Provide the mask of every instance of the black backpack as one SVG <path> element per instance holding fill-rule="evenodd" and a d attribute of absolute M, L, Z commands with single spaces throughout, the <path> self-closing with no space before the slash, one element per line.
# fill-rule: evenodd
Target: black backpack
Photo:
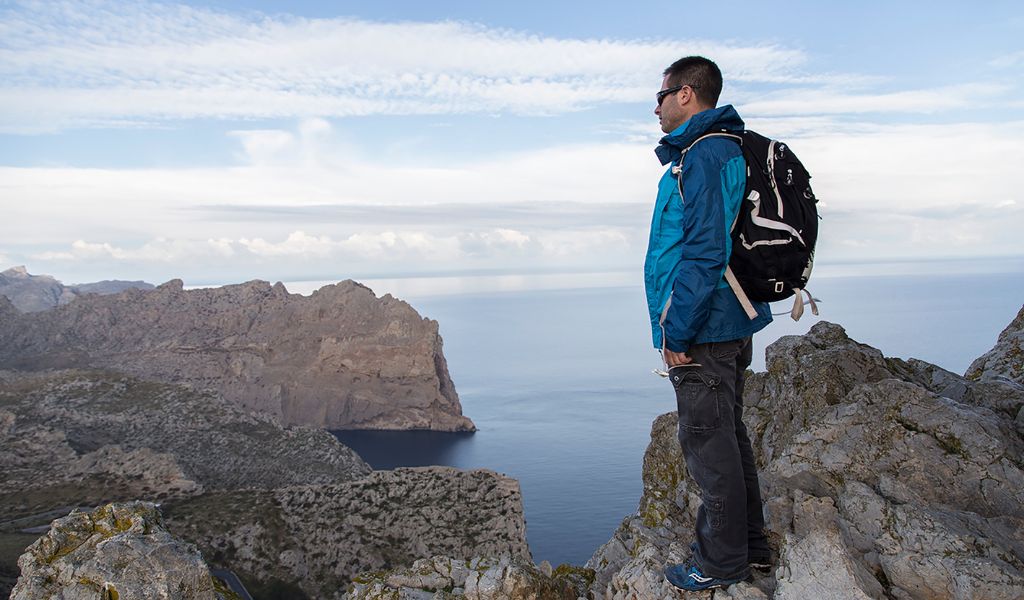
<path fill-rule="evenodd" d="M 810 186 L 810 174 L 787 145 L 748 130 L 738 133 L 723 131 L 704 134 L 689 146 L 709 137 L 726 137 L 739 142 L 747 167 L 746 188 L 740 210 L 731 228 L 732 252 L 726 277 L 748 315 L 754 319 L 757 314 L 749 301 L 775 302 L 796 295 L 791 315 L 796 321 L 803 313 L 804 291 L 812 270 L 814 253 L 818 230 L 817 200 Z M 818 314 L 815 302 L 808 292 L 808 299 L 814 314 Z M 682 183 L 680 178 L 680 193 L 682 197 Z"/>

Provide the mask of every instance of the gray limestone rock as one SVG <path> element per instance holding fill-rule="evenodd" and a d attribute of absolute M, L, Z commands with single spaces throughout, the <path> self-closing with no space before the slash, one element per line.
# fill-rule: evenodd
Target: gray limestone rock
<path fill-rule="evenodd" d="M 178 279 L 150 291 L 130 290 L 111 296 L 87 295 L 47 313 L 12 314 L 0 306 L 0 368 L 27 370 L 62 368 L 93 368 L 112 369 L 143 378 L 216 390 L 225 398 L 245 408 L 269 414 L 289 425 L 301 424 L 332 429 L 431 429 L 449 431 L 474 431 L 474 424 L 461 414 L 461 406 L 446 367 L 437 322 L 420 317 L 409 305 L 388 295 L 378 299 L 369 288 L 351 281 L 325 286 L 308 297 L 288 293 L 282 285 L 256 281 L 238 285 L 186 291 Z"/>
<path fill-rule="evenodd" d="M 356 577 L 341 598 L 345 600 L 381 600 L 397 598 L 419 599 L 514 600 L 575 600 L 585 595 L 592 574 L 584 569 L 572 568 L 565 565 L 548 574 L 527 560 L 506 556 L 465 560 L 439 556 L 415 561 L 411 567 L 384 572 L 362 574 Z"/>
<path fill-rule="evenodd" d="M 967 370 L 966 377 L 973 380 L 1005 379 L 1024 386 L 1024 305 L 1014 320 L 1001 332 L 995 345 L 991 350 L 974 361 Z"/>
<path fill-rule="evenodd" d="M 369 466 L 328 432 L 304 427 L 284 427 L 269 417 L 245 412 L 212 392 L 199 392 L 183 386 L 149 382 L 116 373 L 66 371 L 53 373 L 8 373 L 0 385 L 0 514 L 3 520 L 23 517 L 65 506 L 93 505 L 136 498 L 158 500 L 191 497 L 207 491 L 254 488 L 271 489 L 289 485 L 338 482 L 364 476 L 370 472 Z"/>
<path fill-rule="evenodd" d="M 75 513 L 54 521 L 48 532 L 31 546 L 19 560 L 21 575 L 11 595 L 12 600 L 43 600 L 53 598 L 68 600 L 124 599 L 153 600 L 212 600 L 237 597 L 216 584 L 197 549 L 172 536 L 164 526 L 158 510 L 152 503 L 108 504 L 89 513 Z"/>
<path fill-rule="evenodd" d="M 767 372 L 748 375 L 745 397 L 747 423 L 760 467 L 769 538 L 780 559 L 775 572 L 742 585 L 707 593 L 705 597 L 957 599 L 961 598 L 1024 598 L 1024 440 L 1020 428 L 1021 386 L 1000 374 L 967 379 L 920 361 L 885 358 L 879 351 L 849 339 L 840 326 L 819 322 L 806 335 L 785 337 L 768 348 Z M 598 574 L 591 593 L 598 598 L 670 598 L 660 569 L 687 556 L 698 496 L 685 471 L 675 437 L 676 417 L 672 412 L 656 419 L 644 461 L 644 493 L 637 514 L 626 518 L 610 540 L 587 563 Z"/>
<path fill-rule="evenodd" d="M 288 487 L 270 491 L 216 492 L 163 505 L 169 527 L 200 547 L 212 565 L 225 566 L 256 580 L 297 582 L 312 597 L 327 597 L 358 573 L 407 566 L 420 557 L 443 555 L 464 561 L 475 556 L 506 556 L 530 562 L 519 482 L 488 470 L 464 471 L 448 467 L 426 467 L 376 471 L 364 478 L 340 484 Z"/>

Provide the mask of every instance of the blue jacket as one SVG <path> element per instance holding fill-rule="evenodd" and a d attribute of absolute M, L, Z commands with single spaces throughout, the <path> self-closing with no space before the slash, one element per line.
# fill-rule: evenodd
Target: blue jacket
<path fill-rule="evenodd" d="M 749 336 L 765 327 L 772 319 L 768 303 L 754 302 L 759 317 L 750 320 L 723 277 L 731 251 L 730 228 L 739 209 L 745 189 L 746 167 L 739 145 L 732 140 L 718 136 L 702 140 L 687 153 L 682 168 L 684 203 L 680 197 L 677 178 L 671 168 L 678 165 L 681 153 L 702 134 L 712 130 L 742 131 L 745 125 L 731 104 L 700 112 L 663 138 L 656 152 L 663 165 L 672 163 L 661 179 L 654 209 L 645 266 L 645 284 L 654 346 L 661 350 L 664 336 L 664 347 L 675 352 L 685 352 L 693 344 L 740 339 Z"/>

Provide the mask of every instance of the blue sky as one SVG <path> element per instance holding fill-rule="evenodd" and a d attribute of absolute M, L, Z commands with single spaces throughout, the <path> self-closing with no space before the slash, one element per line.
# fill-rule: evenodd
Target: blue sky
<path fill-rule="evenodd" d="M 93 2 L 0 2 L 0 267 L 21 264 L 70 282 L 108 278 L 185 279 L 187 283 L 472 273 L 640 270 L 656 181 L 661 170 L 651 151 L 659 136 L 653 101 L 663 67 L 680 56 L 700 52 L 718 61 L 727 78 L 722 102 L 735 104 L 752 129 L 787 140 L 812 172 L 823 216 L 819 263 L 1021 255 L 1024 198 L 1009 171 L 1024 160 L 1024 11 L 1013 3 L 873 2 L 712 3 L 484 2 Z"/>

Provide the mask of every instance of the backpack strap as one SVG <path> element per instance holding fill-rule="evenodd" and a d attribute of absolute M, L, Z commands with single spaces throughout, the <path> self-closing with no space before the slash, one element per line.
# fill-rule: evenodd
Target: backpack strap
<path fill-rule="evenodd" d="M 698 138 L 682 151 L 678 165 L 672 168 L 673 174 L 677 174 L 677 183 L 681 201 L 685 205 L 682 181 L 682 164 L 687 153 L 701 140 L 711 137 L 724 137 L 732 139 L 743 145 L 743 137 L 723 131 L 719 132 L 706 133 Z M 748 318 L 752 320 L 757 318 L 758 314 L 728 264 L 725 270 L 725 279 L 736 296 Z M 739 210 L 730 228 L 730 235 L 734 228 L 739 216 Z"/>

